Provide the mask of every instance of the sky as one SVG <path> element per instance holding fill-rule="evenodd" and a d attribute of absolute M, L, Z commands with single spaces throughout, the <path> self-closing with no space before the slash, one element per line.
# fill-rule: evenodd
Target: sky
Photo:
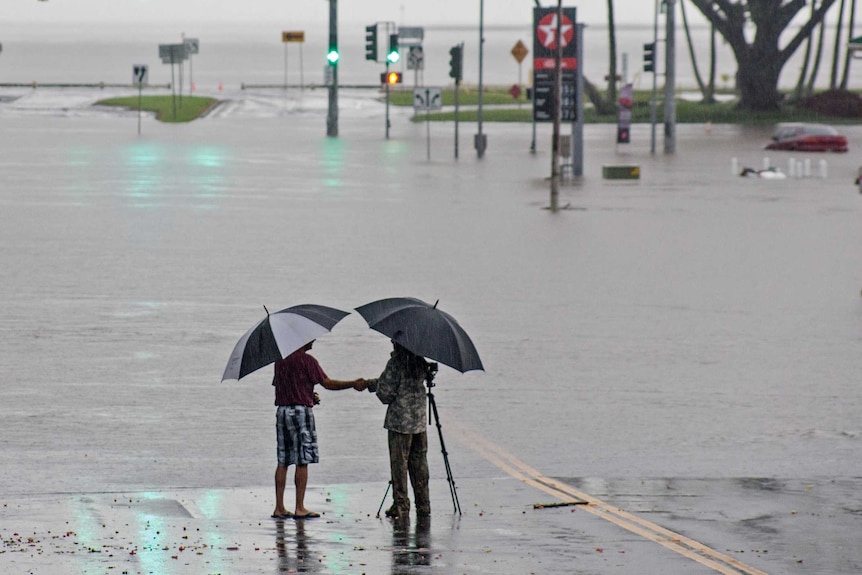
<path fill-rule="evenodd" d="M 25 22 L 165 22 L 225 21 L 266 22 L 276 19 L 287 24 L 311 24 L 329 21 L 329 4 L 326 0 L 5 0 L 0 0 L 0 23 Z M 475 26 L 480 20 L 480 0 L 341 0 L 338 4 L 338 24 L 392 20 L 400 25 L 429 26 L 437 24 Z M 530 20 L 535 0 L 484 0 L 482 9 L 485 25 L 518 25 Z M 615 8 L 617 23 L 651 23 L 654 3 L 648 0 L 615 0 Z M 607 18 L 605 0 L 584 0 L 580 2 L 564 2 L 564 6 L 575 6 L 578 10 L 578 20 L 588 24 L 602 24 Z M 539 0 L 543 6 L 557 6 L 553 0 Z"/>

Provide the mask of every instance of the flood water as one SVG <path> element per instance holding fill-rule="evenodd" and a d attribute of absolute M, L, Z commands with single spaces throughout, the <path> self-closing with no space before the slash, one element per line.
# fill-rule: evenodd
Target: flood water
<path fill-rule="evenodd" d="M 673 155 L 649 153 L 649 126 L 635 126 L 632 145 L 616 150 L 613 126 L 587 126 L 584 180 L 563 185 L 560 213 L 548 211 L 549 126 L 538 126 L 538 153 L 530 154 L 531 126 L 485 124 L 490 147 L 481 161 L 471 147 L 475 124 L 461 124 L 460 159 L 453 159 L 453 124 L 431 125 L 429 161 L 425 125 L 409 123 L 409 112 L 394 111 L 391 139 L 384 139 L 383 107 L 362 94 L 343 94 L 339 138 L 326 138 L 324 95 L 304 95 L 304 101 L 244 93 L 207 118 L 185 125 L 165 125 L 146 117 L 139 137 L 135 115 L 89 108 L 100 93 L 43 91 L 0 104 L 0 415 L 0 493 L 12 494 L 270 485 L 274 464 L 272 388 L 269 367 L 239 382 L 218 381 L 236 340 L 269 310 L 313 302 L 347 310 L 382 297 L 411 296 L 434 302 L 460 320 L 481 354 L 487 372 L 463 374 L 441 367 L 435 392 L 455 476 L 477 478 L 500 475 L 457 431 L 467 428 L 503 447 L 546 475 L 565 477 L 857 477 L 862 475 L 862 390 L 862 197 L 854 186 L 862 128 L 848 127 L 849 155 L 808 155 L 815 177 L 825 159 L 827 176 L 773 181 L 740 178 L 730 172 L 731 159 L 759 168 L 770 128 L 679 126 L 677 154 Z M 317 416 L 322 455 L 311 482 L 385 481 L 388 476 L 382 406 L 369 393 L 325 392 Z M 376 377 L 388 357 L 389 343 L 353 313 L 316 344 L 313 352 L 332 378 Z M 639 163 L 643 177 L 634 183 L 602 180 L 601 165 Z M 771 154 L 771 163 L 785 168 L 790 155 Z M 433 476 L 444 475 L 436 455 L 431 455 Z"/>

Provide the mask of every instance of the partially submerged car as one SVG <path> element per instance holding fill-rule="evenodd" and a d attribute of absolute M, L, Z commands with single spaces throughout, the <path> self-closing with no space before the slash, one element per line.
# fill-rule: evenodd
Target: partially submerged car
<path fill-rule="evenodd" d="M 823 124 L 794 123 L 792 124 L 779 124 L 772 137 L 772 141 L 765 148 L 769 150 L 781 150 L 815 152 L 819 151 L 848 152 L 848 140 L 834 128 Z"/>

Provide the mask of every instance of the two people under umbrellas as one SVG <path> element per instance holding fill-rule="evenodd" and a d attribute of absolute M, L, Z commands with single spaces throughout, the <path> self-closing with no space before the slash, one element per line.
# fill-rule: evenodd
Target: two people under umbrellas
<path fill-rule="evenodd" d="M 349 313 L 324 306 L 309 304 L 292 307 L 270 314 L 247 331 L 237 343 L 228 361 L 222 380 L 239 379 L 271 363 L 275 363 L 273 382 L 275 393 L 278 462 L 275 474 L 276 504 L 272 516 L 276 518 L 294 517 L 300 519 L 321 516 L 305 507 L 304 499 L 308 478 L 308 465 L 319 461 L 316 430 L 313 413 L 316 397 L 314 388 L 317 383 L 330 390 L 357 389 L 374 391 L 382 403 L 388 405 L 384 426 L 388 430 L 391 474 L 394 502 L 386 514 L 391 517 L 403 518 L 409 516 L 408 478 L 413 488 L 417 513 L 420 517 L 430 515 L 427 454 L 427 420 L 425 382 L 431 382 L 431 365 L 423 357 L 432 358 L 461 372 L 484 368 L 469 337 L 450 315 L 420 300 L 413 298 L 387 298 L 356 308 L 371 328 L 391 338 L 394 350 L 380 377 L 367 380 L 360 378 L 348 381 L 330 379 L 311 355 L 307 354 L 316 338 L 328 332 Z M 295 465 L 296 502 L 292 513 L 284 505 L 284 493 L 289 465 Z M 454 497 L 454 482 L 449 478 Z"/>
<path fill-rule="evenodd" d="M 388 405 L 384 425 L 388 432 L 391 477 L 394 503 L 385 513 L 390 518 L 407 518 L 411 512 L 407 478 L 413 487 L 417 516 L 430 517 L 429 474 L 427 458 L 427 413 L 424 383 L 430 365 L 425 360 L 393 341 L 393 351 L 380 377 L 366 380 L 362 378 L 346 381 L 330 379 L 313 356 L 309 355 L 313 342 L 307 344 L 284 359 L 275 362 L 273 382 L 275 393 L 278 464 L 275 473 L 275 507 L 272 518 L 319 518 L 319 513 L 306 509 L 304 500 L 308 479 L 308 464 L 320 462 L 313 408 L 316 402 L 314 388 L 317 382 L 328 390 L 356 389 L 373 391 L 382 403 Z M 284 500 L 288 468 L 294 465 L 295 506 L 292 512 L 285 507 Z"/>

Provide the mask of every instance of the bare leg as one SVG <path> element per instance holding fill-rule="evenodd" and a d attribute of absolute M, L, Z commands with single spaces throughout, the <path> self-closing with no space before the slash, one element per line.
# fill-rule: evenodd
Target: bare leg
<path fill-rule="evenodd" d="M 275 473 L 275 491 L 276 505 L 272 515 L 284 515 L 288 513 L 284 506 L 284 494 L 286 485 L 287 467 L 277 466 Z"/>
<path fill-rule="evenodd" d="M 295 514 L 299 516 L 306 515 L 308 512 L 304 505 L 304 498 L 307 485 L 308 475 L 308 465 L 300 465 L 296 465 L 294 481 L 296 494 Z"/>

